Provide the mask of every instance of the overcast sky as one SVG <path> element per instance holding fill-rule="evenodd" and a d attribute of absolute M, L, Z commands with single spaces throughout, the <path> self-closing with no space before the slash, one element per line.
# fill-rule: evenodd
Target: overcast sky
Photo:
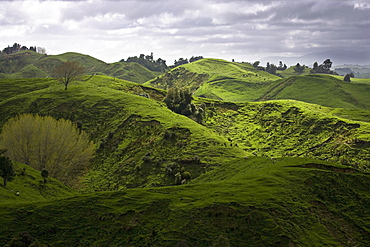
<path fill-rule="evenodd" d="M 231 60 L 252 62 L 266 56 L 297 56 L 313 52 L 336 49 L 363 51 L 370 51 L 370 0 L 294 0 L 290 1 L 234 0 L 95 0 L 79 1 L 18 0 L 16 1 L 0 1 L 0 48 L 17 43 L 27 46 L 40 46 L 45 48 L 48 54 L 54 55 L 72 51 L 90 55 L 106 62 L 115 62 L 133 55 L 154 53 L 154 58 L 166 59 L 168 65 L 173 64 L 173 60 L 182 57 L 201 56 Z"/>

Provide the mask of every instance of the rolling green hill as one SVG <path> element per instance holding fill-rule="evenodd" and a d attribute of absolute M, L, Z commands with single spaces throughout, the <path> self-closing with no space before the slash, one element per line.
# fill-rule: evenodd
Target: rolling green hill
<path fill-rule="evenodd" d="M 264 91 L 264 87 L 263 83 L 279 79 L 279 77 L 256 69 L 251 65 L 247 63 L 232 63 L 227 61 L 216 59 L 204 59 L 177 67 L 162 75 L 145 83 L 156 88 L 167 89 L 174 86 L 181 87 L 190 87 L 191 90 L 194 91 L 196 96 L 200 96 L 228 101 L 250 101 L 254 99 L 256 92 L 262 93 Z"/>
<path fill-rule="evenodd" d="M 283 79 L 274 82 L 267 88 L 263 95 L 258 98 L 258 101 L 262 101 L 278 99 L 292 99 L 302 101 L 309 103 L 313 103 L 325 106 L 340 108 L 353 108 L 369 110 L 370 108 L 370 102 L 368 98 L 370 91 L 370 85 L 369 80 L 363 79 L 357 79 L 350 82 L 344 82 L 343 77 L 318 74 L 312 74 L 314 75 L 296 76 Z"/>
<path fill-rule="evenodd" d="M 83 65 L 87 74 L 97 74 L 106 75 L 114 77 L 139 83 L 143 83 L 161 74 L 162 73 L 151 71 L 137 63 L 126 63 L 120 62 L 109 64 L 90 56 L 77 53 L 70 52 L 59 55 L 44 55 L 31 51 L 27 50 L 8 55 L 0 56 L 0 78 L 42 78 L 51 77 L 55 67 L 67 61 L 77 61 Z"/>
<path fill-rule="evenodd" d="M 50 79 L 38 79 L 48 85 L 43 88 L 35 82 L 35 87 L 31 89 L 30 83 L 23 80 L 0 80 L 0 83 L 9 97 L 0 102 L 0 115 L 4 116 L 0 121 L 1 126 L 9 118 L 21 113 L 36 113 L 42 115 L 49 115 L 55 118 L 65 118 L 74 122 L 79 121 L 83 123 L 83 128 L 91 137 L 99 148 L 90 173 L 86 176 L 85 182 L 86 190 L 115 190 L 121 188 L 130 187 L 156 186 L 174 184 L 174 175 L 182 169 L 191 173 L 194 179 L 209 168 L 231 157 L 244 155 L 243 151 L 235 147 L 226 146 L 227 140 L 212 131 L 188 118 L 174 113 L 167 109 L 164 103 L 154 100 L 164 96 L 163 92 L 146 87 L 142 85 L 102 76 L 95 76 L 85 81 L 72 84 L 69 90 L 63 90 L 62 86 Z M 26 93 L 13 95 L 8 90 Z M 151 99 L 139 95 L 149 94 Z M 30 92 L 24 92 L 27 90 L 35 90 Z"/>
<path fill-rule="evenodd" d="M 330 107 L 345 108 L 370 109 L 370 101 L 367 99 L 370 91 L 370 80 L 366 79 L 354 79 L 349 83 L 343 81 L 343 77 L 337 76 L 318 74 L 309 74 L 297 75 L 293 71 L 293 67 L 284 71 L 286 78 L 282 79 L 278 77 L 256 69 L 248 63 L 233 63 L 221 60 L 211 59 L 203 59 L 193 63 L 187 64 L 176 68 L 155 79 L 146 82 L 146 85 L 150 85 L 159 88 L 165 89 L 176 86 L 181 87 L 187 86 L 191 88 L 196 96 L 226 101 L 237 102 L 260 101 L 279 99 L 292 99 L 321 105 Z"/>
<path fill-rule="evenodd" d="M 191 246 L 211 246 L 221 235 L 227 238 L 232 246 L 368 246 L 370 242 L 370 191 L 369 169 L 370 161 L 370 112 L 365 110 L 332 108 L 290 100 L 275 100 L 263 102 L 235 103 L 199 98 L 194 103 L 206 103 L 207 116 L 203 125 L 168 110 L 162 101 L 165 91 L 107 76 L 87 76 L 81 81 L 71 83 L 68 90 L 52 79 L 0 79 L 0 127 L 10 118 L 21 113 L 34 113 L 81 122 L 83 130 L 88 133 L 97 146 L 97 152 L 90 168 L 81 183 L 75 185 L 84 194 L 78 194 L 53 180 L 45 189 L 40 182 L 40 172 L 25 168 L 33 178 L 17 176 L 7 189 L 0 187 L 0 197 L 7 201 L 0 202 L 0 246 L 9 243 L 18 232 L 27 231 L 42 243 L 52 246 L 175 246 L 181 243 Z M 222 72 L 223 61 L 217 61 L 217 66 L 209 68 L 207 78 L 213 70 L 228 74 L 236 78 L 239 70 L 249 69 L 249 64 L 235 64 Z M 192 174 L 183 185 L 175 185 L 175 174 Z M 268 74 L 261 76 L 271 88 L 272 83 L 282 83 L 280 79 Z M 205 72 L 209 60 L 200 60 Z M 198 67 L 195 63 L 187 66 L 195 72 Z M 17 163 L 18 173 L 26 166 Z M 250 79 L 249 84 L 264 84 Z M 246 77 L 259 76 L 256 71 Z M 12 191 L 22 191 L 17 197 Z M 337 81 L 324 76 L 324 80 Z"/>

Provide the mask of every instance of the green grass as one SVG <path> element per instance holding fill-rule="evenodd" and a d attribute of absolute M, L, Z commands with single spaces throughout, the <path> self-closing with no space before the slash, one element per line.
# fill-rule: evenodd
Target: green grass
<path fill-rule="evenodd" d="M 15 204 L 0 205 L 2 214 L 1 218 L 0 241 L 5 243 L 18 232 L 26 230 L 43 243 L 58 246 L 175 246 L 180 240 L 184 240 L 191 246 L 210 246 L 221 234 L 229 239 L 232 246 L 343 246 L 349 242 L 354 245 L 365 246 L 369 243 L 369 230 L 366 216 L 369 212 L 369 175 L 350 170 L 354 173 L 343 173 L 349 168 L 317 160 L 292 158 L 278 159 L 274 162 L 265 158 L 257 158 L 245 159 L 241 158 L 232 160 L 195 180 L 190 185 L 143 189 L 134 189 L 118 192 L 109 192 L 81 195 L 70 198 L 24 205 Z M 358 205 L 358 197 L 363 198 Z"/>
<path fill-rule="evenodd" d="M 0 114 L 5 117 L 0 120 L 1 126 L 9 118 L 21 113 L 34 113 L 68 119 L 74 122 L 79 121 L 83 123 L 83 128 L 90 136 L 99 148 L 95 157 L 92 168 L 85 178 L 85 190 L 115 190 L 126 187 L 155 186 L 174 184 L 174 176 L 182 167 L 196 178 L 209 167 L 218 164 L 232 157 L 245 155 L 243 151 L 235 147 L 226 146 L 227 140 L 203 126 L 184 116 L 173 113 L 164 104 L 154 99 L 163 97 L 162 92 L 137 84 L 103 76 L 95 76 L 86 81 L 71 83 L 68 90 L 64 90 L 63 86 L 51 80 L 43 79 L 50 86 L 40 90 L 35 84 L 34 91 L 16 95 L 1 101 Z M 11 87 L 26 91 L 30 87 L 29 83 L 22 84 L 23 80 L 3 80 Z M 151 100 L 139 95 L 140 93 L 149 93 Z M 165 173 L 168 166 L 172 167 L 173 172 L 169 174 Z M 165 139 L 165 133 L 172 133 L 173 138 Z M 146 161 L 142 159 L 150 151 L 150 159 Z M 194 157 L 199 157 L 200 163 L 196 158 L 193 162 Z M 134 169 L 140 167 L 139 171 Z"/>
<path fill-rule="evenodd" d="M 224 136 L 230 140 L 229 145 L 237 146 L 243 149 L 250 155 L 274 157 L 294 156 L 305 157 L 314 157 L 353 166 L 365 170 L 370 169 L 370 144 L 369 146 L 370 136 L 369 112 L 362 110 L 352 110 L 326 107 L 290 100 L 281 100 L 256 103 L 236 103 L 227 105 L 223 102 L 208 103 L 207 114 L 205 125 L 209 128 L 213 129 L 219 134 Z"/>
<path fill-rule="evenodd" d="M 47 183 L 45 184 L 40 172 L 26 165 L 14 162 L 14 167 L 16 174 L 16 178 L 12 181 L 8 182 L 7 187 L 3 187 L 2 180 L 1 178 L 0 195 L 0 204 L 19 203 L 23 203 L 38 202 L 57 198 L 74 196 L 78 193 L 74 190 L 64 185 L 59 181 L 52 178 L 47 178 Z"/>
<path fill-rule="evenodd" d="M 263 83 L 279 79 L 279 77 L 270 74 L 266 72 L 255 69 L 252 65 L 245 63 L 233 63 L 218 59 L 204 59 L 191 63 L 177 67 L 163 75 L 147 82 L 145 84 L 158 88 L 167 89 L 175 86 L 182 87 L 189 86 L 196 96 L 204 96 L 209 98 L 232 101 L 232 99 L 246 101 L 250 99 L 247 95 L 241 96 L 240 90 L 245 93 L 254 89 L 263 90 Z"/>
<path fill-rule="evenodd" d="M 370 108 L 370 102 L 368 99 L 370 88 L 369 81 L 364 79 L 357 79 L 357 82 L 346 82 L 330 75 L 314 74 L 312 75 L 298 76 L 280 80 L 273 82 L 259 99 L 260 101 L 279 99 L 292 99 L 317 104 L 324 106 L 340 108 L 353 108 L 369 110 Z"/>
<path fill-rule="evenodd" d="M 0 127 L 10 117 L 24 113 L 34 113 L 83 122 L 82 127 L 96 143 L 98 149 L 90 169 L 79 186 L 81 195 L 52 179 L 44 186 L 39 172 L 18 163 L 17 174 L 26 167 L 26 175 L 20 175 L 5 188 L 0 187 L 0 243 L 5 244 L 19 232 L 26 231 L 43 243 L 52 246 L 174 246 L 183 239 L 191 246 L 211 246 L 220 235 L 227 236 L 232 246 L 348 246 L 369 246 L 370 227 L 369 223 L 370 189 L 369 174 L 354 169 L 368 170 L 370 153 L 370 116 L 368 111 L 333 108 L 291 100 L 273 100 L 265 102 L 234 103 L 198 98 L 195 103 L 207 102 L 207 117 L 203 126 L 170 111 L 161 100 L 166 92 L 146 86 L 106 76 L 86 76 L 82 81 L 71 83 L 68 90 L 52 79 L 0 79 L 0 88 L 3 95 L 0 99 Z M 192 173 L 192 180 L 184 185 L 174 186 L 174 174 L 185 171 Z M 337 79 L 322 76 L 322 83 L 339 83 Z M 231 66 L 229 75 L 237 74 L 238 68 Z M 250 81 L 248 87 L 257 86 L 261 83 Z M 232 64 L 247 69 L 249 64 Z M 147 93 L 150 99 L 139 95 Z"/>

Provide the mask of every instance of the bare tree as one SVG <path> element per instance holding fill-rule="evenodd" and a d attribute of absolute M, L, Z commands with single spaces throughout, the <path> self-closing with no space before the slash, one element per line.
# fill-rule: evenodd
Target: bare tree
<path fill-rule="evenodd" d="M 55 69 L 53 74 L 55 75 L 55 79 L 59 81 L 64 85 L 65 85 L 65 90 L 67 90 L 68 84 L 72 81 L 76 80 L 78 77 L 84 73 L 84 69 L 82 65 L 79 63 L 74 61 L 72 62 L 68 61 L 57 67 Z"/>
<path fill-rule="evenodd" d="M 46 49 L 43 47 L 37 47 L 37 53 L 41 54 L 46 55 Z"/>
<path fill-rule="evenodd" d="M 0 147 L 7 149 L 5 155 L 13 160 L 30 166 L 40 171 L 47 170 L 50 176 L 58 179 L 67 184 L 71 185 L 75 183 L 75 179 L 85 171 L 95 151 L 94 144 L 89 139 L 86 133 L 78 129 L 71 121 L 62 119 L 57 120 L 49 116 L 43 117 L 37 115 L 25 114 L 8 120 L 4 125 L 0 138 Z"/>

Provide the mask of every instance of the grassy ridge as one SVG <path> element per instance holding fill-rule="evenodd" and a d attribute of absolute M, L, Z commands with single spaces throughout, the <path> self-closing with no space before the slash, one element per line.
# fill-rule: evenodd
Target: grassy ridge
<path fill-rule="evenodd" d="M 122 192 L 107 192 L 83 195 L 67 199 L 20 206 L 15 204 L 2 206 L 0 242 L 6 243 L 17 232 L 26 230 L 43 243 L 61 246 L 173 246 L 183 239 L 191 246 L 210 246 L 220 235 L 227 236 L 232 246 L 346 246 L 349 242 L 351 246 L 366 246 L 369 242 L 370 232 L 366 217 L 369 213 L 370 198 L 368 197 L 369 175 L 365 174 L 334 164 L 307 159 L 287 158 L 274 161 L 264 158 L 234 159 L 225 165 L 202 176 L 189 185 L 146 189 L 133 189 Z M 357 198 L 362 198 L 360 204 Z"/>
<path fill-rule="evenodd" d="M 343 81 L 343 77 L 337 76 L 318 74 L 309 74 L 308 68 L 302 75 L 298 75 L 290 68 L 282 72 L 287 78 L 281 79 L 281 78 L 263 71 L 255 69 L 253 66 L 247 63 L 233 63 L 221 60 L 213 59 L 203 59 L 176 68 L 157 78 L 147 82 L 145 84 L 164 89 L 176 86 L 181 87 L 188 86 L 193 90 L 195 96 L 234 102 L 261 101 L 280 99 L 292 99 L 321 105 L 330 107 L 343 108 L 354 108 L 368 110 L 370 109 L 370 101 L 367 99 L 370 91 L 370 83 L 369 79 L 359 79 L 355 78 L 349 83 Z"/>
<path fill-rule="evenodd" d="M 119 62 L 111 64 L 106 63 L 90 56 L 77 53 L 70 52 L 58 55 L 44 55 L 31 51 L 22 51 L 14 54 L 1 56 L 0 59 L 0 78 L 44 78 L 52 76 L 52 73 L 55 67 L 60 65 L 64 62 L 71 61 L 75 61 L 80 63 L 84 66 L 86 74 L 97 74 L 106 75 L 114 77 L 139 83 L 143 83 L 148 80 L 154 78 L 161 73 L 151 71 L 137 63 L 123 63 Z"/>

